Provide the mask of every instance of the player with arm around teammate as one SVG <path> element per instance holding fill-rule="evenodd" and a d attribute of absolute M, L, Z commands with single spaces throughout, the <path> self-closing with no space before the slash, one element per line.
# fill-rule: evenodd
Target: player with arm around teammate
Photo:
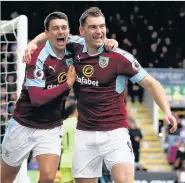
<path fill-rule="evenodd" d="M 26 65 L 25 77 L 22 90 L 11 119 L 8 124 L 8 126 L 2 145 L 1 183 L 13 183 L 24 159 L 27 159 L 32 150 L 34 158 L 35 156 L 39 164 L 40 176 L 39 183 L 53 183 L 58 166 L 61 150 L 61 145 L 62 121 L 65 117 L 64 110 L 65 102 L 70 90 L 76 79 L 76 72 L 73 66 L 70 65 L 68 61 L 72 61 L 72 55 L 66 48 L 66 44 L 69 33 L 69 28 L 67 16 L 63 13 L 59 12 L 54 12 L 46 17 L 44 24 L 48 41 L 33 52 L 30 65 Z"/>
<path fill-rule="evenodd" d="M 126 82 L 126 79 L 130 79 L 134 83 L 138 83 L 148 91 L 164 113 L 166 122 L 172 124 L 171 132 L 175 131 L 177 127 L 177 123 L 170 110 L 164 90 L 160 83 L 148 74 L 140 65 L 136 58 L 135 58 L 129 53 L 118 48 L 108 51 L 104 50 L 103 44 L 106 36 L 106 29 L 105 18 L 100 9 L 95 7 L 96 8 L 91 8 L 84 12 L 80 18 L 80 34 L 84 37 L 85 41 L 82 40 L 75 44 L 75 66 L 77 74 L 77 82 L 80 86 L 75 89 L 77 96 L 78 119 L 73 156 L 73 174 L 76 183 L 96 183 L 98 179 L 97 178 L 102 176 L 102 165 L 103 160 L 110 171 L 113 177 L 115 183 L 134 183 L 134 157 L 129 135 L 128 132 L 128 126 L 126 108 L 123 101 L 125 96 L 124 94 Z"/>
<path fill-rule="evenodd" d="M 9 126 L 3 142 L 3 157 L 1 177 L 2 182 L 7 183 L 12 183 L 16 176 L 24 159 L 28 157 L 31 150 L 33 151 L 33 157 L 35 157 L 39 163 L 40 171 L 40 178 L 39 183 L 48 183 L 53 182 L 57 170 L 61 149 L 61 122 L 64 118 L 64 105 L 70 89 L 75 81 L 76 77 L 76 73 L 74 67 L 70 65 L 73 64 L 73 55 L 66 47 L 66 45 L 69 33 L 69 28 L 67 16 L 63 13 L 59 12 L 53 12 L 46 17 L 45 22 L 45 33 L 46 37 L 49 41 L 39 47 L 33 52 L 31 62 L 26 67 L 26 74 L 21 95 L 16 104 L 16 108 L 11 120 L 9 122 Z M 116 46 L 118 42 L 111 40 L 105 44 L 109 47 Z"/>

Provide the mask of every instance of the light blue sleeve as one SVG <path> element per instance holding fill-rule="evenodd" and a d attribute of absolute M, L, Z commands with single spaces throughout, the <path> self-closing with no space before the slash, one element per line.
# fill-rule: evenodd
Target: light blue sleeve
<path fill-rule="evenodd" d="M 131 83 L 135 83 L 133 84 L 137 83 L 143 79 L 148 75 L 147 71 L 142 68 L 141 68 L 138 73 L 131 78 L 129 79 L 133 82 Z"/>
<path fill-rule="evenodd" d="M 24 86 L 29 87 L 29 86 L 40 87 L 45 87 L 44 71 L 37 66 L 32 66 L 31 69 L 27 70 L 26 73 L 25 81 Z"/>

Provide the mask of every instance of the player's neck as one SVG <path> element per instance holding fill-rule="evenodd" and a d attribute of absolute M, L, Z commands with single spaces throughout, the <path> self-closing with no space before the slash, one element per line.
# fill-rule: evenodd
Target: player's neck
<path fill-rule="evenodd" d="M 98 49 L 93 47 L 91 47 L 87 45 L 87 53 L 91 56 L 93 56 L 99 54 Z"/>
<path fill-rule="evenodd" d="M 65 54 L 65 50 L 56 50 L 54 51 L 57 57 L 61 59 L 63 58 Z"/>
<path fill-rule="evenodd" d="M 58 49 L 52 46 L 51 46 L 53 51 L 56 55 L 58 58 L 62 59 L 64 57 L 65 53 L 65 49 L 61 50 Z"/>
<path fill-rule="evenodd" d="M 58 58 L 63 59 L 63 58 L 65 54 L 64 55 L 64 51 L 65 50 L 61 51 L 57 54 L 56 52 L 56 54 Z"/>

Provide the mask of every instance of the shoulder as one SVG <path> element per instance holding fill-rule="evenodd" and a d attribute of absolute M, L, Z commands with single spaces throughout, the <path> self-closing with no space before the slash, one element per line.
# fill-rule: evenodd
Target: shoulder
<path fill-rule="evenodd" d="M 30 61 L 29 65 L 36 65 L 38 59 L 43 60 L 43 61 L 46 60 L 47 56 L 48 58 L 48 54 L 46 50 L 45 45 L 43 45 L 39 47 L 32 53 L 31 58 L 31 63 Z"/>
<path fill-rule="evenodd" d="M 79 44 L 84 45 L 85 40 L 84 39 L 82 36 L 74 35 L 76 36 L 70 35 L 68 38 L 68 42 L 66 43 L 75 43 Z"/>
<path fill-rule="evenodd" d="M 122 49 L 118 48 L 115 48 L 110 51 L 118 56 L 117 57 L 128 60 L 128 61 L 132 62 L 137 59 L 130 53 Z"/>
<path fill-rule="evenodd" d="M 82 50 L 85 44 L 85 41 L 83 37 L 79 36 L 74 36 L 70 35 L 68 38 L 67 44 L 67 48 L 74 54 L 72 55 L 78 55 Z"/>

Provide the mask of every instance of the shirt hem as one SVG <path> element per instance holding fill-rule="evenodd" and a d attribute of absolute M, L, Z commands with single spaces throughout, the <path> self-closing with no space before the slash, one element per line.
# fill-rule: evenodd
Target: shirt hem
<path fill-rule="evenodd" d="M 30 125 L 23 122 L 19 119 L 14 116 L 12 118 L 18 122 L 19 124 L 30 128 L 41 129 L 51 129 L 56 127 L 61 126 L 63 125 L 63 121 L 62 120 L 54 122 L 53 121 L 51 125 L 51 123 L 49 124 L 45 123 L 41 123 L 37 125 L 33 124 L 35 125 Z M 41 126 L 42 125 L 44 126 Z"/>
<path fill-rule="evenodd" d="M 111 127 L 107 127 L 107 128 L 99 126 L 99 127 L 94 128 L 90 127 L 85 127 L 79 126 L 78 125 L 76 129 L 84 131 L 110 131 L 120 128 L 124 128 L 128 129 L 128 124 L 123 125 L 122 123 L 122 125 Z"/>

